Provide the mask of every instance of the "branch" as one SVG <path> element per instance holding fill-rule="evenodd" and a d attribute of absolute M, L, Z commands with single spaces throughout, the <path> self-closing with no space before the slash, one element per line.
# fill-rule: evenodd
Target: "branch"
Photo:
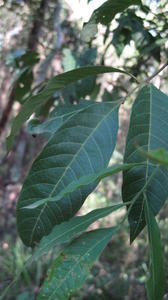
<path fill-rule="evenodd" d="M 152 75 L 146 79 L 143 83 L 146 83 L 150 81 L 155 77 L 168 66 L 168 60 L 161 68 Z"/>
<path fill-rule="evenodd" d="M 9 116 L 11 112 L 13 104 L 15 99 L 15 95 L 16 85 L 17 82 L 16 81 L 13 85 L 12 89 L 10 93 L 8 102 L 6 106 L 7 107 L 5 107 L 0 120 L 0 137 L 4 129 L 9 118 Z"/>
<path fill-rule="evenodd" d="M 33 22 L 31 31 L 29 35 L 28 42 L 28 49 L 32 51 L 36 51 L 37 49 L 38 42 L 41 31 L 43 25 L 45 14 L 47 6 L 47 0 L 41 0 L 40 6 L 35 17 Z"/>

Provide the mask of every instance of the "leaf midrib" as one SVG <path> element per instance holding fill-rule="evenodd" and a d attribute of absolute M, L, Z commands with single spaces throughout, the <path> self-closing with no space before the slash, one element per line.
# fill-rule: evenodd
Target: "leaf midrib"
<path fill-rule="evenodd" d="M 53 197 L 52 196 L 58 186 L 59 183 L 61 182 L 65 175 L 69 167 L 71 167 L 72 164 L 80 152 L 84 147 L 90 138 L 95 132 L 103 121 L 110 115 L 112 111 L 116 109 L 117 106 L 119 106 L 119 103 L 114 106 L 112 106 L 112 108 L 98 123 L 94 129 L 89 135 L 86 139 L 85 141 L 78 150 L 76 154 L 74 156 L 70 163 L 65 169 L 62 175 L 56 184 L 51 192 L 50 191 L 49 197 Z M 48 207 L 48 203 L 46 203 L 41 210 L 40 214 L 38 216 L 35 224 L 32 230 L 31 236 L 30 239 L 30 243 L 32 243 L 34 232 L 37 226 L 42 214 L 43 214 L 44 210 Z"/>
<path fill-rule="evenodd" d="M 76 260 L 74 265 L 69 272 L 66 273 L 66 275 L 61 281 L 59 285 L 58 287 L 57 285 L 57 289 L 59 289 L 61 286 L 63 282 L 65 282 L 68 277 L 73 270 L 75 269 L 76 265 L 78 265 L 83 258 L 84 260 L 85 255 L 86 257 L 89 252 L 90 252 L 106 239 L 109 238 L 107 237 L 113 235 L 113 231 L 111 234 L 111 232 L 106 236 L 104 237 L 96 243 L 90 248 L 87 250 L 83 256 L 80 256 L 78 260 Z M 51 299 L 55 292 L 55 290 L 54 290 L 48 299 L 49 300 Z M 115 229 L 114 227 L 113 229 Z M 110 231 L 110 228 L 109 229 Z M 73 257 L 72 258 L 73 260 Z M 88 268 L 89 270 L 89 267 Z"/>
<path fill-rule="evenodd" d="M 72 231 L 73 233 L 74 229 L 75 229 L 79 227 L 84 225 L 86 222 L 86 224 L 88 223 L 90 224 L 94 222 L 91 220 L 95 220 L 98 219 L 102 217 L 106 214 L 109 214 L 113 212 L 113 210 L 114 206 L 112 207 L 107 210 L 107 212 L 101 211 L 95 216 L 97 217 L 93 216 L 92 216 L 86 220 L 86 219 L 82 222 L 79 223 L 75 225 L 71 228 L 62 234 L 58 235 L 60 236 L 55 237 L 51 240 L 48 241 L 47 247 L 46 246 L 45 244 L 44 247 L 41 248 L 41 251 L 44 252 L 45 250 L 45 248 L 47 248 L 49 244 L 53 244 L 51 243 L 55 242 Z M 123 208 L 124 206 L 123 204 L 123 207 L 118 207 L 118 209 Z M 82 230 L 80 231 L 82 232 L 86 229 Z M 119 205 L 120 204 L 116 205 L 119 206 Z M 121 202 L 120 205 L 122 204 Z"/>
<path fill-rule="evenodd" d="M 150 114 L 149 123 L 149 130 L 148 145 L 148 152 L 150 151 L 151 137 L 152 120 L 152 87 L 150 83 L 149 87 L 150 95 L 150 106 L 149 111 L 150 109 L 149 116 Z M 146 170 L 146 174 L 145 178 L 146 176 L 146 182 L 149 174 L 149 158 L 147 158 L 146 163 L 147 165 Z"/>
<path fill-rule="evenodd" d="M 151 135 L 152 119 L 152 113 L 151 115 L 152 107 L 152 88 L 151 84 L 149 85 L 150 91 L 150 100 L 149 115 L 150 115 L 149 122 L 149 133 L 147 147 L 149 153 L 150 147 Z M 136 226 L 134 233 L 134 237 L 136 235 L 140 222 L 144 207 L 144 196 L 143 199 L 141 210 L 139 217 L 139 219 Z M 147 157 L 146 162 L 146 169 L 145 180 L 146 184 L 145 185 L 147 184 L 148 180 L 149 166 L 149 160 Z M 143 191 L 145 194 L 145 190 L 148 187 L 146 186 L 145 189 L 143 188 L 140 190 Z"/>

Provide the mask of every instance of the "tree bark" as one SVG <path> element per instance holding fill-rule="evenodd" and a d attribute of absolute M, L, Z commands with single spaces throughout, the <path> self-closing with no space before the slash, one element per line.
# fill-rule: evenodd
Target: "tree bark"
<path fill-rule="evenodd" d="M 4 109 L 2 116 L 0 120 L 0 137 L 2 133 L 8 120 L 10 113 L 11 112 L 15 97 L 16 83 L 15 83 L 12 88 L 11 92 L 9 96 L 8 102 L 5 108 Z"/>
<path fill-rule="evenodd" d="M 47 0 L 42 0 L 40 4 L 40 6 L 36 13 L 30 34 L 29 35 L 27 46 L 30 51 L 34 51 L 37 49 L 38 41 L 40 35 L 41 29 L 43 25 L 45 14 L 46 9 L 47 5 Z M 5 127 L 12 109 L 15 98 L 16 83 L 15 83 L 12 88 L 12 89 L 8 98 L 8 101 L 5 108 L 4 108 L 0 121 L 0 137 Z"/>
<path fill-rule="evenodd" d="M 63 40 L 62 32 L 60 16 L 62 7 L 61 2 L 60 0 L 57 0 L 56 5 L 53 16 L 53 27 L 55 31 L 57 34 L 55 42 L 52 49 L 51 50 L 44 61 L 45 62 L 42 62 L 40 67 L 39 70 L 39 74 L 37 80 L 37 85 L 44 81 L 46 79 L 46 75 L 48 70 L 51 65 L 53 59 L 58 51 L 61 49 L 62 45 L 62 38 Z"/>
<path fill-rule="evenodd" d="M 32 27 L 29 37 L 28 42 L 28 49 L 32 51 L 35 51 L 37 49 L 38 41 L 40 35 L 44 20 L 46 8 L 47 8 L 47 0 L 42 0 L 40 4 L 40 6 L 36 13 Z"/>

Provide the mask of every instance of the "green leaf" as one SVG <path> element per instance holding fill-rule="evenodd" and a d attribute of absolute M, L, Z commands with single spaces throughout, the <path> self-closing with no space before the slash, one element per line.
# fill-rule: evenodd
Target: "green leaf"
<path fill-rule="evenodd" d="M 125 204 L 121 203 L 119 203 L 119 204 L 108 207 L 98 209 L 94 210 L 87 214 L 83 216 L 78 216 L 73 218 L 68 221 L 61 224 L 55 226 L 52 231 L 48 236 L 43 237 L 39 244 L 36 248 L 33 254 L 26 262 L 23 267 L 12 282 L 10 284 L 3 292 L 3 293 L 0 297 L 0 299 L 4 299 L 9 289 L 11 289 L 16 282 L 17 282 L 25 268 L 29 267 L 33 262 L 49 252 L 49 251 L 54 250 L 54 255 L 59 254 L 61 245 L 69 242 L 76 236 L 82 233 L 93 223 L 97 220 L 101 218 L 105 217 L 111 213 L 125 206 Z"/>
<path fill-rule="evenodd" d="M 82 176 L 79 180 L 73 181 L 66 187 L 62 190 L 61 191 L 57 196 L 49 198 L 45 198 L 36 202 L 25 207 L 22 208 L 25 209 L 34 209 L 42 205 L 47 203 L 52 202 L 60 201 L 63 197 L 68 196 L 73 192 L 77 190 L 78 189 L 88 186 L 90 184 L 94 183 L 98 184 L 100 180 L 104 178 L 112 175 L 122 171 L 130 169 L 140 164 L 123 164 L 121 165 L 115 165 L 111 167 L 106 168 L 96 174 L 90 175 Z"/>
<path fill-rule="evenodd" d="M 84 26 L 81 32 L 81 38 L 84 42 L 89 43 L 94 37 L 97 33 L 98 29 L 97 25 L 95 21 L 91 22 L 93 21 L 88 21 L 90 22 L 85 25 Z"/>
<path fill-rule="evenodd" d="M 116 50 L 118 56 L 120 56 L 122 53 L 126 45 L 130 44 L 131 39 L 135 42 L 135 46 L 141 56 L 141 60 L 144 55 L 149 53 L 151 57 L 152 56 L 158 61 L 160 61 L 160 46 L 156 44 L 159 38 L 159 35 L 158 35 L 154 37 L 150 32 L 150 28 L 148 31 L 144 25 L 144 18 L 136 16 L 136 11 L 133 9 L 129 9 L 127 12 L 121 15 L 118 21 L 119 22 L 118 27 L 114 30 L 113 35 L 112 43 L 114 46 Z M 142 64 L 143 66 L 143 62 L 142 60 Z"/>
<path fill-rule="evenodd" d="M 31 91 L 31 85 L 33 81 L 33 73 L 31 68 L 26 68 L 26 69 L 22 71 L 18 79 L 16 84 L 15 97 L 16 101 L 21 102 L 19 103 L 24 103 L 24 102 L 29 95 L 30 95 Z"/>
<path fill-rule="evenodd" d="M 39 54 L 35 52 L 29 52 L 25 53 L 23 49 L 20 52 L 16 51 L 15 50 L 13 54 L 11 54 L 13 57 L 13 62 L 12 64 L 17 68 L 16 71 L 17 77 L 15 83 L 15 100 L 21 103 L 23 103 L 30 96 L 31 92 L 31 87 L 33 80 L 33 72 L 32 70 L 35 64 L 39 63 Z"/>
<path fill-rule="evenodd" d="M 82 100 L 79 104 L 75 105 L 61 105 L 55 108 L 50 114 L 48 118 L 45 122 L 41 123 L 40 124 L 40 120 L 36 119 L 33 119 L 29 121 L 27 127 L 27 131 L 31 134 L 46 134 L 51 135 L 55 133 L 67 120 L 73 116 L 73 117 L 78 113 L 85 109 L 91 105 L 95 102 Z"/>
<path fill-rule="evenodd" d="M 107 166 L 115 146 L 118 127 L 118 114 L 119 102 L 106 103 L 95 103 L 66 122 L 53 136 L 49 141 L 33 164 L 31 169 L 23 185 L 20 195 L 17 207 L 17 224 L 19 233 L 21 238 L 25 244 L 31 246 L 40 240 L 43 236 L 48 234 L 54 226 L 69 219 L 79 210 L 86 198 L 92 191 L 95 187 L 95 183 L 80 189 L 63 198 L 58 202 L 47 203 L 41 207 L 33 210 L 23 210 L 22 208 L 42 199 L 49 197 L 54 197 L 65 187 L 73 181 L 78 179 L 82 176 L 96 173 Z"/>
<path fill-rule="evenodd" d="M 115 211 L 125 206 L 125 204 L 121 203 L 120 204 L 114 205 L 109 207 L 101 208 L 94 210 L 87 214 L 83 216 L 78 216 L 74 217 L 68 221 L 55 226 L 49 235 L 43 237 L 39 245 L 36 249 L 31 259 L 31 261 L 37 259 L 43 255 L 44 255 L 50 251 L 55 247 L 57 248 L 54 251 L 55 255 L 59 250 L 59 246 L 66 243 L 70 242 L 74 237 L 80 234 L 86 230 L 89 226 L 97 220 L 101 218 L 105 217 Z"/>
<path fill-rule="evenodd" d="M 168 136 L 166 133 L 168 130 L 167 114 L 168 108 L 168 97 L 152 85 L 149 84 L 141 89 L 133 105 L 129 129 L 127 139 L 124 159 L 124 163 L 136 163 L 144 162 L 144 166 L 138 166 L 127 171 L 124 171 L 123 178 L 123 201 L 125 202 L 132 201 L 133 197 L 138 194 L 140 190 L 142 190 L 152 173 L 157 170 L 155 175 L 146 189 L 147 197 L 151 208 L 154 214 L 156 215 L 162 207 L 168 195 L 168 170 L 162 167 L 159 167 L 151 162 L 148 158 L 144 156 L 140 150 L 146 151 L 148 152 L 154 149 L 163 147 L 168 150 Z M 142 193 L 138 198 L 136 206 L 134 204 L 129 215 L 130 231 L 131 243 L 145 226 L 144 203 L 144 197 Z"/>
<path fill-rule="evenodd" d="M 102 23 L 100 24 L 107 25 L 114 19 L 114 18 L 116 14 L 121 12 L 128 8 L 129 6 L 134 5 L 141 5 L 141 0 L 125 0 L 121 1 L 115 0 L 108 0 L 97 9 L 94 11 L 90 19 L 84 26 L 81 34 L 81 38 L 85 41 L 88 42 L 92 39 L 93 39 L 97 32 L 97 24 Z"/>
<path fill-rule="evenodd" d="M 168 165 L 168 151 L 167 151 L 163 148 L 158 148 L 160 149 L 156 149 L 148 152 L 143 151 L 142 153 L 151 160 L 157 163 L 166 167 L 167 169 Z"/>
<path fill-rule="evenodd" d="M 99 229 L 82 234 L 79 238 L 72 242 L 61 254 L 54 262 L 45 281 L 40 294 L 37 299 L 40 300 L 45 299 L 56 300 L 66 300 L 70 298 L 76 290 L 78 290 L 84 283 L 95 260 L 97 260 L 100 255 L 106 246 L 118 229 L 116 226 L 112 228 L 107 228 Z"/>
<path fill-rule="evenodd" d="M 30 97 L 22 107 L 19 113 L 16 117 L 13 123 L 13 125 L 9 136 L 8 136 L 6 144 L 7 144 L 7 150 L 10 151 L 12 147 L 14 140 L 16 134 L 17 134 L 21 127 L 24 122 L 31 116 L 33 112 L 35 112 L 38 107 L 47 102 L 47 101 L 55 92 L 64 88 L 68 85 L 72 83 L 85 78 L 89 76 L 101 74 L 106 73 L 117 72 L 121 73 L 126 74 L 132 77 L 136 80 L 135 77 L 128 72 L 118 69 L 112 67 L 98 66 L 85 66 L 87 67 L 83 67 L 60 74 L 50 79 L 44 89 L 38 94 L 32 97 Z"/>
<path fill-rule="evenodd" d="M 164 295 L 165 290 L 166 278 L 165 274 L 163 256 L 161 244 L 160 232 L 156 221 L 152 211 L 149 205 L 147 199 L 145 202 L 145 213 L 149 239 L 150 257 L 150 274 L 147 283 L 146 283 L 148 299 L 151 300 L 162 300 Z"/>
<path fill-rule="evenodd" d="M 72 70 L 76 68 L 77 66 L 77 60 L 75 56 L 74 56 L 72 51 L 70 50 L 72 49 L 66 48 L 63 51 L 63 55 L 62 64 L 64 72 Z"/>

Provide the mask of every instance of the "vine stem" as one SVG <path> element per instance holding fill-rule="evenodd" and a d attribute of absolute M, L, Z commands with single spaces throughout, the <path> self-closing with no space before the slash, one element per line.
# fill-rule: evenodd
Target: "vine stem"
<path fill-rule="evenodd" d="M 152 75 L 146 79 L 143 83 L 146 83 L 150 81 L 155 77 L 168 66 L 168 60 L 161 68 Z"/>

